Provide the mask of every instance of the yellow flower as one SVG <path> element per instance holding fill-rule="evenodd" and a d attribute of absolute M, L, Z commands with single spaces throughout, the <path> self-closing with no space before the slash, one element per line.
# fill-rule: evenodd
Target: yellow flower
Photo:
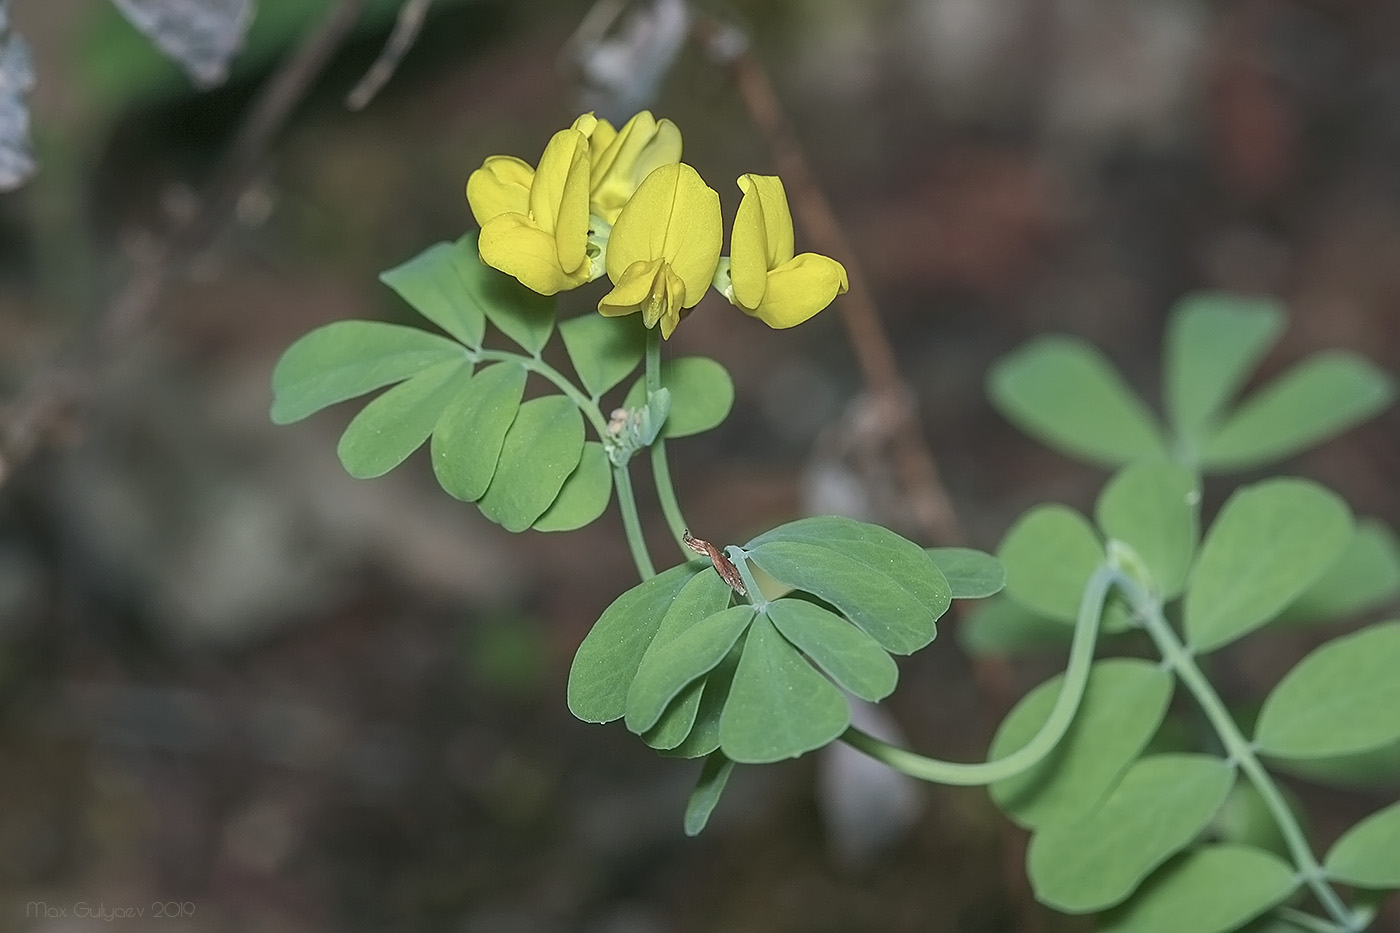
<path fill-rule="evenodd" d="M 649 111 L 640 111 L 616 131 L 606 120 L 597 120 L 590 136 L 591 159 L 590 188 L 592 212 L 610 223 L 615 223 L 623 207 L 644 180 L 656 169 L 664 165 L 679 163 L 682 151 L 682 138 L 677 126 L 668 119 L 657 121 Z"/>
<path fill-rule="evenodd" d="M 511 275 L 539 294 L 549 295 L 578 286 L 592 280 L 592 265 L 587 254 L 589 227 L 589 142 L 585 134 L 572 127 L 554 134 L 530 179 L 525 203 L 521 205 L 518 188 L 528 166 L 508 157 L 493 157 L 471 177 L 476 180 L 477 199 L 471 203 L 478 220 L 485 216 L 479 240 L 480 256 L 485 263 Z M 473 196 L 473 180 L 468 180 L 468 198 Z"/>
<path fill-rule="evenodd" d="M 466 195 L 473 214 L 479 226 L 484 226 L 491 219 L 501 214 L 513 212 L 525 214 L 529 212 L 529 192 L 535 173 L 530 164 L 512 156 L 495 155 L 487 158 L 481 167 L 470 175 L 466 187 Z"/>
<path fill-rule="evenodd" d="M 707 186 L 693 168 L 680 162 L 662 166 L 649 173 L 622 209 L 610 234 L 605 267 L 615 288 L 599 302 L 599 312 L 606 316 L 619 316 L 641 311 L 646 327 L 661 326 L 663 336 L 669 338 L 680 321 L 681 311 L 698 303 L 713 280 L 722 240 L 721 216 L 717 192 Z"/>
<path fill-rule="evenodd" d="M 777 329 L 801 324 L 827 306 L 838 295 L 847 292 L 849 285 L 845 267 L 831 258 L 811 252 L 794 256 L 794 234 L 790 210 L 781 180 L 775 176 L 747 174 L 737 180 L 744 194 L 733 225 L 729 271 L 731 286 L 722 290 L 730 301 L 746 313 Z"/>

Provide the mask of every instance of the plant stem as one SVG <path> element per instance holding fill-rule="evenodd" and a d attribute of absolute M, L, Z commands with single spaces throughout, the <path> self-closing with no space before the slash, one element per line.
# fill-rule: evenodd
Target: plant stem
<path fill-rule="evenodd" d="M 1278 918 L 1310 933 L 1343 933 L 1347 929 L 1329 921 L 1290 907 L 1281 907 L 1276 909 L 1275 913 Z"/>
<path fill-rule="evenodd" d="M 1273 778 L 1264 768 L 1250 743 L 1241 732 L 1219 696 L 1165 618 L 1160 602 L 1136 581 L 1120 575 L 1114 582 L 1129 600 L 1165 660 L 1192 694 L 1217 733 L 1225 748 L 1257 790 L 1279 827 L 1301 877 L 1313 892 L 1322 906 L 1344 931 L 1356 931 L 1362 929 L 1336 893 L 1326 882 L 1324 871 L 1313 854 L 1302 829 Z"/>
<path fill-rule="evenodd" d="M 649 554 L 641 527 L 629 473 L 625 466 L 613 466 L 613 478 L 628 545 L 638 572 L 643 580 L 649 579 L 657 574 Z"/>
<path fill-rule="evenodd" d="M 929 758 L 889 744 L 851 726 L 841 737 L 846 743 L 892 768 L 913 777 L 932 782 L 962 786 L 985 785 L 1020 774 L 1037 764 L 1056 748 L 1071 724 L 1082 699 L 1090 671 L 1104 603 L 1110 586 L 1118 577 L 1117 570 L 1105 564 L 1097 569 L 1086 585 L 1080 604 L 1068 663 L 1059 694 L 1048 718 L 1033 738 L 1016 752 L 995 761 L 975 764 L 950 762 Z"/>
<path fill-rule="evenodd" d="M 674 539 L 684 555 L 688 558 L 690 553 L 684 543 L 683 532 L 689 527 L 680 509 L 670 474 L 664 439 L 659 436 L 651 446 L 651 463 L 654 483 L 662 510 Z"/>
<path fill-rule="evenodd" d="M 684 556 L 689 558 L 690 554 L 684 543 L 683 533 L 688 527 L 678 502 L 671 477 L 665 447 L 664 437 L 658 435 L 651 445 L 651 461 L 654 483 L 662 510 L 673 538 Z M 647 331 L 645 349 L 645 383 L 648 395 L 660 389 L 661 335 L 659 328 L 652 328 Z"/>

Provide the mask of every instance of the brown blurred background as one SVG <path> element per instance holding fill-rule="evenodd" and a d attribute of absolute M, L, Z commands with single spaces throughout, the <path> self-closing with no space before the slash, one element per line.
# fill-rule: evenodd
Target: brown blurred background
<path fill-rule="evenodd" d="M 99 928 L 184 931 L 459 931 L 463 933 L 1083 930 L 1028 903 L 1016 840 L 980 791 L 919 787 L 895 830 L 851 842 L 814 779 L 822 757 L 738 771 L 707 832 L 689 841 L 679 822 L 696 765 L 660 759 L 621 728 L 578 724 L 563 705 L 571 653 L 601 610 L 635 580 L 615 510 L 577 534 L 511 536 L 440 492 L 421 453 L 386 478 L 362 483 L 343 475 L 334 448 L 355 402 L 287 428 L 268 423 L 269 373 L 280 351 L 308 328 L 348 316 L 412 321 L 376 274 L 472 224 L 462 193 L 467 173 L 493 152 L 533 159 L 583 105 L 579 83 L 559 56 L 590 4 L 576 0 L 439 0 L 394 79 L 362 113 L 340 103 L 382 48 L 396 4 L 374 3 L 276 142 L 228 224 L 97 377 L 92 402 L 59 418 L 50 444 L 0 488 L 0 930 L 97 930 L 73 908 L 145 908 L 146 917 Z M 969 544 L 990 550 L 1022 509 L 1049 498 L 1087 509 L 1104 477 L 1015 433 L 986 403 L 981 384 L 991 362 L 1034 334 L 1067 331 L 1098 343 L 1155 405 L 1161 323 L 1176 297 L 1204 286 L 1274 294 L 1290 305 L 1293 323 L 1265 373 L 1326 345 L 1358 349 L 1392 372 L 1400 366 L 1400 9 L 1388 0 L 823 0 L 736 0 L 703 8 L 748 31 L 855 252 L 838 258 L 865 268 Z M 250 44 L 227 86 L 199 94 L 103 1 L 19 2 L 11 17 L 33 47 L 38 83 L 31 103 L 41 174 L 0 201 L 0 399 L 13 400 L 76 335 L 88 332 L 156 233 L 191 208 L 262 81 L 328 3 L 263 0 L 261 14 L 288 22 Z M 919 539 L 873 474 L 843 462 L 862 381 L 835 307 L 794 332 L 771 332 L 711 295 L 681 327 L 667 352 L 711 354 L 732 370 L 739 401 L 724 427 L 671 446 L 682 506 L 706 538 L 735 542 L 804 512 L 850 506 Z M 776 168 L 727 70 L 693 47 L 682 52 L 648 105 L 681 125 L 687 154 L 734 212 L 737 175 Z M 943 757 L 978 759 L 1008 696 L 981 688 L 950 637 L 908 661 L 892 709 L 912 745 Z M 1400 420 L 1393 412 L 1284 468 L 1336 487 L 1360 514 L 1400 521 Z M 1282 644 L 1248 641 L 1216 670 L 1230 698 L 1258 697 L 1319 633 Z M 1325 840 L 1388 798 L 1302 790 Z M 652 548 L 664 566 L 677 559 L 638 470 Z M 1053 657 L 1014 667 L 1012 696 L 1053 671 Z M 586 313 L 595 293 L 563 297 L 560 314 Z M 65 919 L 35 919 L 32 901 L 69 911 Z M 165 901 L 182 917 L 152 919 Z"/>

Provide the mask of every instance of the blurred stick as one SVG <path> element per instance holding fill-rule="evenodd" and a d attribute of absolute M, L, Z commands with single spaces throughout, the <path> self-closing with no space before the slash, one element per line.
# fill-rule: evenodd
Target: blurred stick
<path fill-rule="evenodd" d="M 700 37 L 708 48 L 715 49 L 728 61 L 753 122 L 766 137 L 801 224 L 818 251 L 841 259 L 848 273 L 849 291 L 838 304 L 847 332 L 894 457 L 897 470 L 916 522 L 932 544 L 947 545 L 965 542 L 965 535 L 941 480 L 934 457 L 924 441 L 914 401 L 899 372 L 894 350 L 876 309 L 868 283 L 854 251 L 810 167 L 804 150 L 787 120 L 765 69 L 746 43 L 740 45 L 727 33 Z M 724 30 L 728 27 L 705 24 L 701 28 Z"/>
<path fill-rule="evenodd" d="M 39 372 L 12 408 L 0 432 L 0 487 L 45 444 L 74 407 L 80 405 L 95 389 L 100 370 L 116 351 L 153 319 L 168 288 L 190 262 L 228 222 L 245 191 L 254 180 L 272 142 L 360 18 L 367 0 L 338 0 L 267 81 L 245 116 L 196 209 L 176 220 L 169 234 L 138 258 L 122 288 L 100 314 L 94 330 L 80 335 L 69 349 Z"/>
<path fill-rule="evenodd" d="M 345 104 L 348 109 L 358 111 L 368 105 L 392 77 L 405 56 L 416 41 L 433 0 L 405 0 L 399 11 L 395 26 L 384 48 L 379 56 L 361 80 L 346 97 Z"/>

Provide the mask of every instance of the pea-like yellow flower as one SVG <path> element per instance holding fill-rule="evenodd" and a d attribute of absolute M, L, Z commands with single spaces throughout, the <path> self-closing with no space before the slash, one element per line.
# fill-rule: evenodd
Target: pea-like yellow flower
<path fill-rule="evenodd" d="M 695 170 L 682 162 L 660 166 L 647 175 L 622 209 L 612 229 L 606 256 L 606 271 L 615 288 L 599 302 L 598 309 L 604 316 L 620 316 L 640 311 L 648 328 L 660 325 L 663 337 L 669 338 L 680 321 L 681 311 L 697 304 L 711 284 L 717 265 L 723 236 L 718 194 L 706 185 Z"/>
<path fill-rule="evenodd" d="M 792 219 L 783 184 L 778 177 L 748 174 L 737 179 L 743 195 L 733 226 L 729 268 L 730 286 L 720 289 L 738 308 L 774 328 L 790 328 L 807 320 L 848 290 L 849 284 L 845 268 L 833 258 L 813 253 L 794 254 L 794 235 Z"/>
<path fill-rule="evenodd" d="M 468 180 L 468 198 L 472 198 L 475 179 L 477 199 L 470 203 L 478 220 L 485 216 L 479 240 L 480 257 L 486 264 L 509 274 L 539 294 L 550 295 L 584 284 L 593 278 L 588 249 L 589 221 L 589 141 L 583 132 L 571 127 L 553 135 L 530 179 L 522 212 L 519 193 L 528 164 L 504 157 L 493 157 Z M 514 208 L 495 213 L 501 207 Z"/>
<path fill-rule="evenodd" d="M 609 223 L 615 223 L 623 207 L 646 178 L 660 166 L 679 163 L 682 152 L 682 139 L 679 129 L 668 119 L 656 120 L 649 111 L 641 111 L 628 120 L 620 130 L 616 130 L 605 120 L 598 119 L 590 135 L 591 164 L 590 177 L 590 196 L 592 212 Z"/>

